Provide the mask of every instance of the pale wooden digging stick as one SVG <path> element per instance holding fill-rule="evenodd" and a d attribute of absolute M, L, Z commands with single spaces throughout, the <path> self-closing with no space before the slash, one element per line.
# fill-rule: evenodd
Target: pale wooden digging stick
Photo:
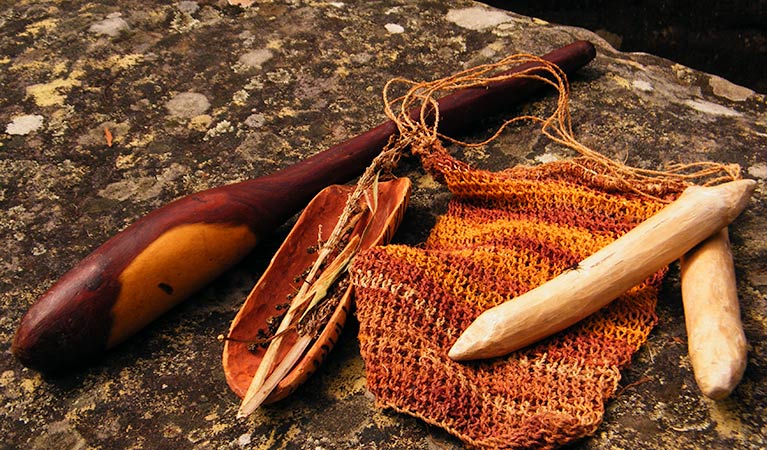
<path fill-rule="evenodd" d="M 483 312 L 459 337 L 449 352 L 449 357 L 455 360 L 469 360 L 501 356 L 531 344 L 562 330 L 590 315 L 668 264 L 681 257 L 695 246 L 733 221 L 745 207 L 756 184 L 754 180 L 738 180 L 711 187 L 688 187 L 677 200 L 618 239 L 579 263 L 575 269 L 566 271 L 548 282 L 518 297 Z"/>
<path fill-rule="evenodd" d="M 681 275 L 681 286 L 685 320 L 688 339 L 688 351 L 696 381 L 702 393 L 711 399 L 719 400 L 728 396 L 739 382 L 746 368 L 747 354 L 747 344 L 741 320 L 732 253 L 730 247 L 727 228 L 725 227 L 685 255 L 680 261 Z"/>

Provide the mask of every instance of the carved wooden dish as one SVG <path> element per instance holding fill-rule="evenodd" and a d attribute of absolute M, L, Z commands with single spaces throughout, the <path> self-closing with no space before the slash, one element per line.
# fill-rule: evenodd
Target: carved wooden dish
<path fill-rule="evenodd" d="M 318 252 L 310 250 L 317 247 L 319 234 L 326 238 L 332 231 L 354 186 L 333 185 L 320 192 L 305 209 L 264 273 L 247 298 L 231 325 L 223 353 L 223 365 L 227 381 L 231 389 L 240 397 L 244 397 L 265 352 L 264 346 L 253 346 L 247 342 L 264 336 L 269 330 L 269 321 L 279 323 L 279 316 L 285 312 L 292 296 L 300 287 L 303 282 L 301 274 L 314 263 Z M 351 233 L 361 235 L 361 250 L 389 242 L 400 223 L 408 202 L 411 186 L 409 179 L 401 178 L 378 183 L 378 202 L 376 211 L 371 218 L 369 209 Z M 341 300 L 335 308 L 327 324 L 299 361 L 272 392 L 264 403 L 271 403 L 282 399 L 291 393 L 317 369 L 337 341 L 352 306 L 351 288 L 347 287 Z M 297 337 L 296 330 L 290 330 L 284 338 L 283 349 L 277 358 L 278 362 Z"/>

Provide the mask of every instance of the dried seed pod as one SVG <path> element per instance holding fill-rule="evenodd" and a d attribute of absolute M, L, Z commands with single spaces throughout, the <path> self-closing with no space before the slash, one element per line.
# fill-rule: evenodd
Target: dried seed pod
<path fill-rule="evenodd" d="M 305 252 L 306 248 L 316 245 L 317 231 L 320 226 L 327 230 L 333 229 L 354 186 L 331 186 L 322 191 L 305 209 L 259 281 L 249 295 L 232 323 L 223 353 L 223 365 L 229 387 L 241 398 L 245 395 L 265 352 L 263 348 L 256 348 L 254 352 L 249 351 L 247 342 L 255 337 L 258 329 L 262 329 L 278 303 L 294 292 L 293 274 L 302 272 L 316 260 L 318 254 Z M 379 195 L 378 206 L 375 213 L 359 222 L 351 233 L 361 237 L 361 249 L 388 242 L 401 221 L 408 201 L 411 184 L 408 179 L 403 178 L 380 183 L 378 189 Z M 351 290 L 347 288 L 327 323 L 321 330 L 318 337 L 294 367 L 282 380 L 264 403 L 269 403 L 282 399 L 291 393 L 316 370 L 336 343 L 352 305 Z M 283 338 L 285 344 L 277 358 L 278 363 L 299 336 L 294 330 L 290 330 Z"/>

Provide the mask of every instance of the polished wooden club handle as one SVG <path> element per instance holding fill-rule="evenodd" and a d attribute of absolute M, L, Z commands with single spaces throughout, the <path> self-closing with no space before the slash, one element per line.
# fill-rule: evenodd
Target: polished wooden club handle
<path fill-rule="evenodd" d="M 186 196 L 148 214 L 103 244 L 68 272 L 33 304 L 22 320 L 13 340 L 12 352 L 23 364 L 41 370 L 57 370 L 92 359 L 125 339 L 230 268 L 252 250 L 258 241 L 303 207 L 318 192 L 326 186 L 347 181 L 362 171 L 396 131 L 395 125 L 388 121 L 360 135 L 271 175 L 252 180 L 220 187 Z M 458 134 L 479 118 L 493 114 L 539 91 L 547 84 L 533 79 L 514 78 L 484 87 L 465 89 L 440 99 L 440 132 Z M 593 44 L 579 41 L 542 56 L 569 73 L 588 63 L 596 56 Z M 534 68 L 537 64 L 531 63 L 512 69 L 510 73 Z"/>

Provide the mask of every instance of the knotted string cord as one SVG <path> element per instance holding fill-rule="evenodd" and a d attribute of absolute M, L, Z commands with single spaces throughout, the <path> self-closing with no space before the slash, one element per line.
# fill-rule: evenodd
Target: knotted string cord
<path fill-rule="evenodd" d="M 388 118 L 397 125 L 399 133 L 390 142 L 385 152 L 390 152 L 393 157 L 392 164 L 396 164 L 396 159 L 406 147 L 410 146 L 412 152 L 423 158 L 439 153 L 448 155 L 440 140 L 466 147 L 484 146 L 498 137 L 509 125 L 523 121 L 533 121 L 541 124 L 541 132 L 550 139 L 579 153 L 583 160 L 595 163 L 604 170 L 604 176 L 628 190 L 655 200 L 666 202 L 671 200 L 658 198 L 650 193 L 655 189 L 639 187 L 672 183 L 682 188 L 694 184 L 711 185 L 740 178 L 740 167 L 736 164 L 728 164 L 706 161 L 682 164 L 670 164 L 663 170 L 642 169 L 625 165 L 581 144 L 574 136 L 569 108 L 570 90 L 566 75 L 557 65 L 536 56 L 528 54 L 515 54 L 496 63 L 486 64 L 462 71 L 448 77 L 428 82 L 416 82 L 401 78 L 394 78 L 385 85 L 383 92 L 384 110 Z M 513 78 L 526 78 L 546 83 L 557 90 L 558 96 L 555 111 L 546 118 L 529 115 L 518 116 L 504 122 L 493 135 L 481 142 L 470 143 L 451 138 L 438 132 L 440 117 L 439 105 L 436 99 L 439 94 L 461 89 L 482 87 Z M 493 73 L 526 63 L 536 63 L 534 67 L 513 74 L 497 75 Z M 389 90 L 396 84 L 403 84 L 410 87 L 404 95 L 390 100 Z M 593 170 L 581 165 L 583 169 L 593 173 Z M 410 113 L 415 109 L 419 114 Z"/>

